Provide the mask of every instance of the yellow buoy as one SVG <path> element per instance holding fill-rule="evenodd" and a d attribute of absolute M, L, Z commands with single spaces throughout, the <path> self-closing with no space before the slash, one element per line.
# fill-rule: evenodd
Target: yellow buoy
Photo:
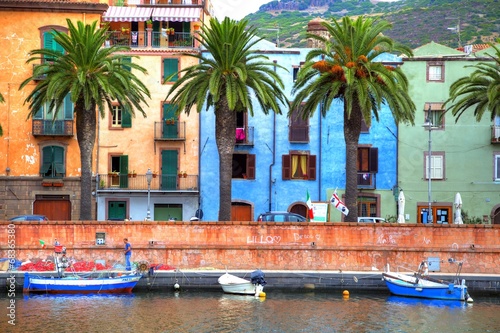
<path fill-rule="evenodd" d="M 259 295 L 259 297 L 265 298 L 266 297 L 266 293 L 264 292 L 260 292 Z"/>
<path fill-rule="evenodd" d="M 348 290 L 344 290 L 343 293 L 344 296 L 349 296 L 349 291 Z"/>

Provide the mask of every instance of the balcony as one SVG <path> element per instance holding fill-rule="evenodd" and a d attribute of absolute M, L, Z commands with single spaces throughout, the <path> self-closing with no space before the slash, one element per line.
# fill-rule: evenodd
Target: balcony
<path fill-rule="evenodd" d="M 357 175 L 357 179 L 358 189 L 376 189 L 376 173 L 364 172 L 358 172 Z"/>
<path fill-rule="evenodd" d="M 106 174 L 100 174 L 97 176 L 98 182 L 98 191 L 138 191 L 140 192 L 148 190 L 148 184 L 145 174 L 134 174 L 119 174 L 110 173 Z M 151 190 L 173 192 L 186 191 L 190 191 L 199 192 L 198 175 L 160 174 L 154 174 L 151 183 Z"/>
<path fill-rule="evenodd" d="M 69 137 L 73 136 L 73 120 L 56 120 L 32 119 L 32 132 L 34 136 L 65 136 Z"/>
<path fill-rule="evenodd" d="M 172 121 L 167 120 L 163 121 L 154 123 L 154 141 L 186 141 L 186 122 L 181 122 L 174 120 Z"/>
<path fill-rule="evenodd" d="M 235 142 L 235 146 L 253 146 L 254 144 L 254 128 L 255 127 L 251 126 L 249 127 L 236 128 Z"/>
<path fill-rule="evenodd" d="M 496 126 L 494 125 L 492 126 L 491 127 L 491 143 L 494 144 L 500 144 L 500 126 Z"/>
<path fill-rule="evenodd" d="M 153 6 L 186 5 L 195 5 L 199 6 L 203 4 L 203 0 L 127 0 L 129 1 L 121 0 L 115 0 L 109 5 L 118 6 L 125 6 L 125 4 L 130 5 L 148 5 Z"/>
<path fill-rule="evenodd" d="M 109 47 L 113 45 L 122 45 L 127 46 L 133 49 L 136 48 L 158 48 L 163 49 L 174 48 L 179 49 L 194 48 L 194 39 L 190 32 L 176 32 L 172 34 L 168 34 L 164 31 L 160 32 L 154 32 L 131 31 L 124 30 L 126 31 L 110 31 L 109 36 L 104 46 Z"/>

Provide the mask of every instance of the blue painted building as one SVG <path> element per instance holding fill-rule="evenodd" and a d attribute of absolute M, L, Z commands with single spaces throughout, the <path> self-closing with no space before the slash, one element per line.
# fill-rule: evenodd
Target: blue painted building
<path fill-rule="evenodd" d="M 343 130 L 343 106 L 340 101 L 322 118 L 318 111 L 308 120 L 287 116 L 288 106 L 283 106 L 281 115 L 270 114 L 266 115 L 256 106 L 254 117 L 245 114 L 238 116 L 233 164 L 232 203 L 232 219 L 241 221 L 256 220 L 259 214 L 268 211 L 290 211 L 306 216 L 306 197 L 308 191 L 314 203 L 328 203 L 335 188 L 341 196 L 345 187 L 345 146 Z M 397 183 L 397 127 L 389 109 L 383 109 L 378 123 L 374 119 L 370 128 L 365 127 L 359 141 L 359 216 L 397 216 L 397 205 L 392 191 Z M 203 212 L 203 220 L 214 221 L 218 219 L 219 191 L 219 161 L 215 138 L 215 115 L 212 109 L 200 115 L 200 206 Z M 256 46 L 256 52 L 266 55 L 270 60 L 285 68 L 275 67 L 285 85 L 285 91 L 289 99 L 293 99 L 291 92 L 295 77 L 310 48 L 282 49 L 266 41 L 261 41 Z M 324 218 L 328 221 L 341 221 L 341 213 L 331 208 Z M 400 59 L 388 55 L 380 61 L 400 64 Z M 314 220 L 322 220 L 321 208 L 319 208 Z"/>

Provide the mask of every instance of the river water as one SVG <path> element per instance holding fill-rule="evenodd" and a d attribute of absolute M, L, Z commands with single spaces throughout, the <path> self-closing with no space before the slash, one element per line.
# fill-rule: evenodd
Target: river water
<path fill-rule="evenodd" d="M 352 294 L 347 298 L 342 296 L 339 291 L 297 293 L 286 291 L 267 291 L 267 298 L 230 295 L 215 291 L 188 291 L 178 292 L 137 292 L 131 295 L 115 296 L 60 296 L 42 295 L 8 298 L 6 294 L 0 295 L 0 332 L 45 332 L 54 333 L 77 332 L 111 332 L 115 333 L 132 332 L 151 333 L 160 332 L 191 333 L 240 332 L 244 333 L 261 332 L 429 332 L 500 332 L 500 298 L 476 298 L 473 304 L 458 302 L 410 299 L 380 294 Z M 8 323 L 8 305 L 15 299 L 15 326 Z"/>

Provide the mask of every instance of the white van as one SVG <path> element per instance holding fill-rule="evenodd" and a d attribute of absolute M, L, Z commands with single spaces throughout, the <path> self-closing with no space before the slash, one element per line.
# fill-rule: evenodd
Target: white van
<path fill-rule="evenodd" d="M 383 218 L 379 217 L 358 217 L 358 222 L 376 223 L 383 223 L 387 221 Z"/>

